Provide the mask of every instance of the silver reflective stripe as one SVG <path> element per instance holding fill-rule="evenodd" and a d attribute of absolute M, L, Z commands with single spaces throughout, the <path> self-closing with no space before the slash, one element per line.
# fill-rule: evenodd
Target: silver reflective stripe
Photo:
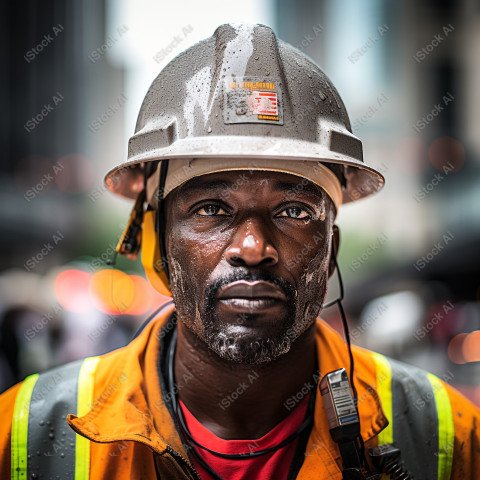
<path fill-rule="evenodd" d="M 83 360 L 41 373 L 33 391 L 30 406 L 28 436 L 28 478 L 74 480 L 75 472 L 75 446 L 76 434 L 68 425 L 66 421 L 67 414 L 77 412 L 77 382 L 79 373 Z"/>
<path fill-rule="evenodd" d="M 426 372 L 412 366 L 403 364 L 388 358 L 392 373 L 392 403 L 393 425 L 393 443 L 401 450 L 402 458 L 406 468 L 415 479 L 425 479 L 432 480 L 437 479 L 438 469 L 438 424 L 437 411 L 434 394 Z"/>

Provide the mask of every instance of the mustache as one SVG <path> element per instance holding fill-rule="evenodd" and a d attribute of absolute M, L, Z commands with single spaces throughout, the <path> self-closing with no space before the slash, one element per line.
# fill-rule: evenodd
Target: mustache
<path fill-rule="evenodd" d="M 241 280 L 253 282 L 261 280 L 269 282 L 279 287 L 286 295 L 288 300 L 293 301 L 296 295 L 296 291 L 294 287 L 290 282 L 267 271 L 252 272 L 245 269 L 239 269 L 218 278 L 211 282 L 206 289 L 205 294 L 208 304 L 214 302 L 215 295 L 220 288 L 235 281 Z"/>

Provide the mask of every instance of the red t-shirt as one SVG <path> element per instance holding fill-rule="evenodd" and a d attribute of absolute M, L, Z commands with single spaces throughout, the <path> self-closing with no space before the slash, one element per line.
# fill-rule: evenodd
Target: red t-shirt
<path fill-rule="evenodd" d="M 306 395 L 287 417 L 263 436 L 257 439 L 226 440 L 219 437 L 200 423 L 187 408 L 183 402 L 179 401 L 187 427 L 192 437 L 202 445 L 212 450 L 226 454 L 236 454 L 260 450 L 274 446 L 284 440 L 298 429 L 304 420 L 310 396 Z M 285 446 L 273 452 L 255 457 L 242 459 L 227 459 L 216 456 L 205 450 L 195 445 L 193 446 L 207 464 L 224 480 L 286 480 L 295 453 L 299 438 L 297 437 Z M 202 479 L 208 480 L 212 478 L 208 473 L 199 463 L 195 456 L 191 455 L 195 467 Z"/>

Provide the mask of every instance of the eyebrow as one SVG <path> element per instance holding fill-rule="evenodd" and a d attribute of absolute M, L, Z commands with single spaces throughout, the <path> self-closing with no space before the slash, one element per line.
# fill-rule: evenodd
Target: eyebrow
<path fill-rule="evenodd" d="M 310 181 L 304 182 L 301 179 L 299 182 L 287 181 L 279 181 L 275 182 L 274 186 L 274 190 L 280 190 L 285 192 L 300 193 L 306 193 L 314 197 L 317 201 L 319 196 L 322 200 L 324 198 L 322 189 Z"/>
<path fill-rule="evenodd" d="M 203 192 L 207 191 L 211 191 L 219 189 L 226 190 L 230 188 L 234 185 L 234 182 L 227 180 L 212 180 L 208 181 L 204 180 L 198 180 L 194 184 L 193 182 L 187 187 L 183 189 L 182 194 L 187 195 L 192 195 L 199 191 Z"/>
<path fill-rule="evenodd" d="M 322 189 L 310 181 L 304 182 L 301 180 L 297 181 L 299 182 L 278 180 L 273 185 L 273 190 L 287 193 L 291 192 L 293 195 L 297 193 L 305 193 L 314 198 L 317 202 L 320 196 L 321 200 L 324 198 Z M 203 193 L 218 190 L 228 190 L 235 186 L 235 182 L 228 180 L 208 180 L 198 179 L 196 183 L 192 183 L 185 188 L 182 194 L 190 196 L 200 191 Z"/>

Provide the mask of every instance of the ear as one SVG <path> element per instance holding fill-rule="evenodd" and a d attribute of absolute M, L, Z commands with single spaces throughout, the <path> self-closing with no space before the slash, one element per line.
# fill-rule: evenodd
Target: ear
<path fill-rule="evenodd" d="M 328 271 L 329 278 L 332 276 L 335 270 L 335 261 L 339 250 L 340 240 L 340 231 L 338 226 L 334 224 L 332 228 L 331 242 L 332 242 L 331 248 L 331 252 L 329 266 L 329 273 Z"/>

